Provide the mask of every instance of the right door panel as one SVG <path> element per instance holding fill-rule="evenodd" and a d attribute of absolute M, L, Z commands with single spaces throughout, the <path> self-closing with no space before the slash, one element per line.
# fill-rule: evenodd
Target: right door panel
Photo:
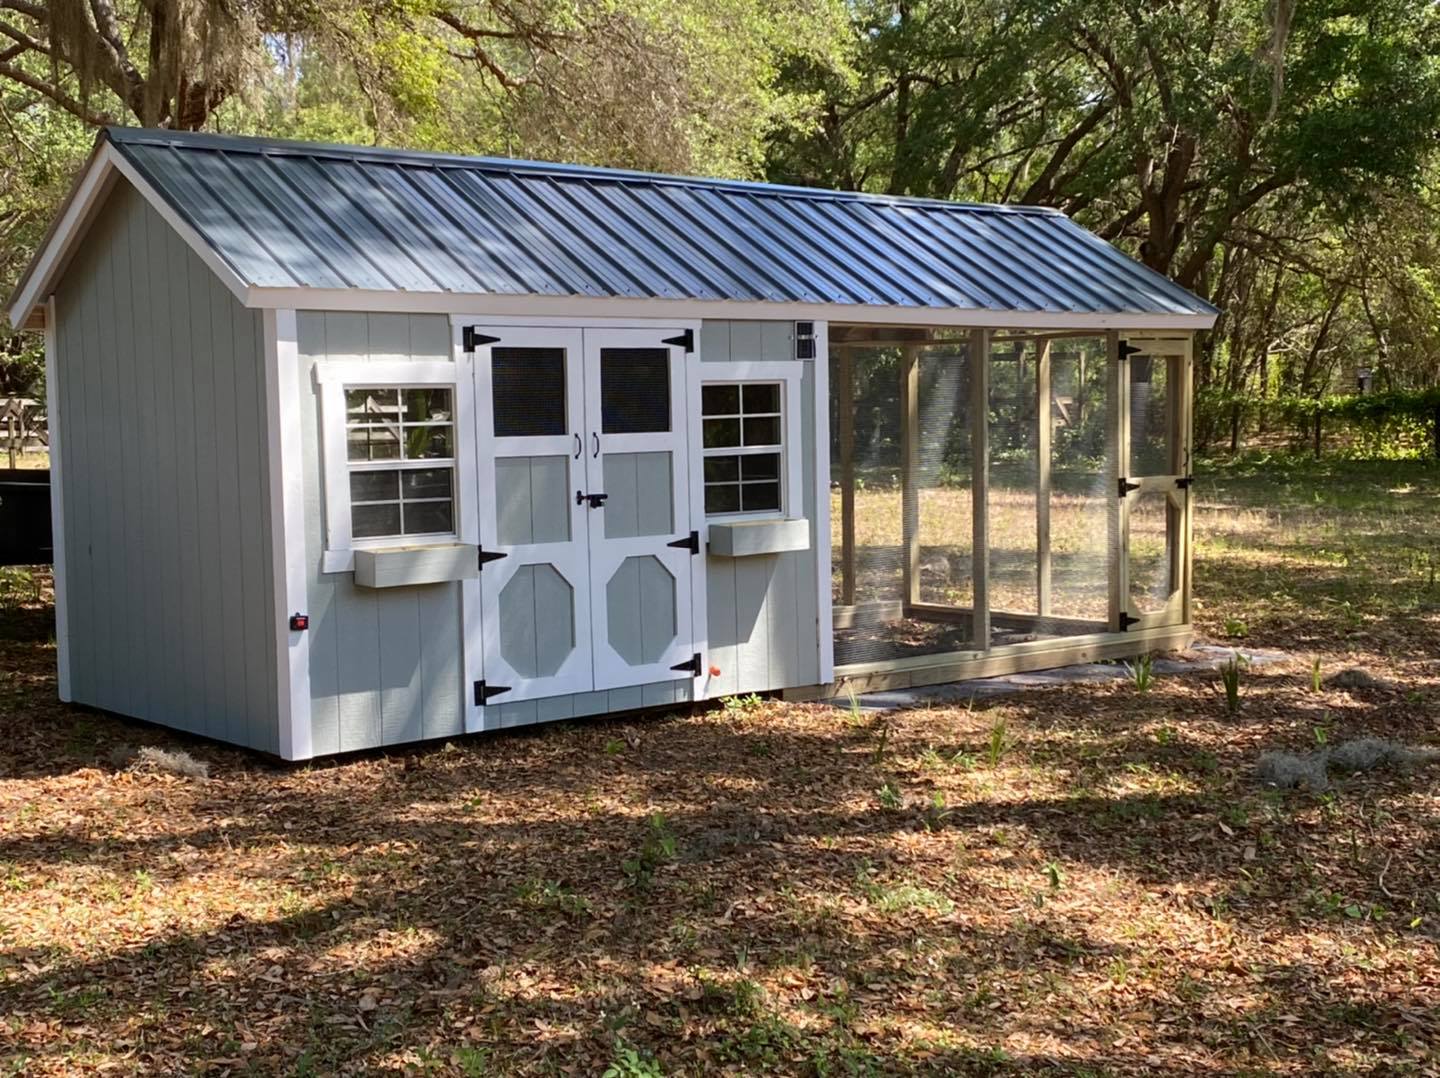
<path fill-rule="evenodd" d="M 1181 624 L 1185 618 L 1183 606 L 1189 457 L 1186 385 L 1189 376 L 1187 351 L 1182 341 L 1138 345 L 1140 349 L 1122 360 L 1122 481 L 1127 487 L 1122 507 L 1121 595 L 1127 623 L 1143 628 Z"/>
<path fill-rule="evenodd" d="M 587 440 L 588 491 L 604 493 L 604 500 L 589 510 L 591 608 L 595 687 L 602 689 L 693 677 L 684 666 L 694 653 L 691 619 L 691 550 L 683 545 L 689 534 L 689 476 L 686 434 L 684 350 L 665 339 L 674 334 L 653 330 L 585 330 L 586 415 L 591 427 Z"/>

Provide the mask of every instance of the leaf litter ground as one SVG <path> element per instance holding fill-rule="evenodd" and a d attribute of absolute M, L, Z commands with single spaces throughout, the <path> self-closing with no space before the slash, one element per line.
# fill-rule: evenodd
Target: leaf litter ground
<path fill-rule="evenodd" d="M 22 1074 L 639 1073 L 1440 1072 L 1440 767 L 1382 770 L 1344 778 L 1323 794 L 1265 789 L 1254 775 L 1258 755 L 1369 736 L 1440 745 L 1440 611 L 1418 542 L 1440 531 L 1433 474 L 1354 469 L 1315 485 L 1326 500 L 1238 469 L 1204 484 L 1198 522 L 1199 627 L 1210 640 L 1290 651 L 1295 662 L 1245 672 L 1238 717 L 1208 678 L 1161 677 L 1147 694 L 1124 682 L 1073 685 L 964 706 L 855 717 L 828 707 L 740 701 L 687 715 L 579 723 L 295 767 L 54 702 L 50 609 L 23 596 L 4 612 L 0 661 L 0 1065 Z M 134 765 L 144 746 L 187 752 L 210 767 L 208 780 Z M 1310 656 L 1327 672 L 1359 664 L 1394 684 L 1312 691 Z"/>

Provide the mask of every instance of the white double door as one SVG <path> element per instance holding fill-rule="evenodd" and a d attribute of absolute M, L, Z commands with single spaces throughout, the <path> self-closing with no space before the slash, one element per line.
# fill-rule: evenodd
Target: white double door
<path fill-rule="evenodd" d="M 479 326 L 474 328 L 481 559 L 482 703 L 500 703 L 687 678 L 694 647 L 685 353 L 679 329 L 586 329 Z"/>

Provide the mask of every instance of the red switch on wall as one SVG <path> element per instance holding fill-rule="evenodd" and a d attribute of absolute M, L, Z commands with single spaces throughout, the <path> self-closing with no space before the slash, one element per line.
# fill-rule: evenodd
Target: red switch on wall
<path fill-rule="evenodd" d="M 291 615 L 289 619 L 289 627 L 291 631 L 304 631 L 308 630 L 309 624 L 308 614 L 297 613 Z"/>

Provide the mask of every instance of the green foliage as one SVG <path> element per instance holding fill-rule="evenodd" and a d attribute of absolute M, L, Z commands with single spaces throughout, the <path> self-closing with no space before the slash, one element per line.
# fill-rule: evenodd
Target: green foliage
<path fill-rule="evenodd" d="M 1311 667 L 1311 688 L 1312 692 L 1319 693 L 1323 691 L 1323 682 L 1321 657 L 1317 655 L 1313 657 Z"/>

